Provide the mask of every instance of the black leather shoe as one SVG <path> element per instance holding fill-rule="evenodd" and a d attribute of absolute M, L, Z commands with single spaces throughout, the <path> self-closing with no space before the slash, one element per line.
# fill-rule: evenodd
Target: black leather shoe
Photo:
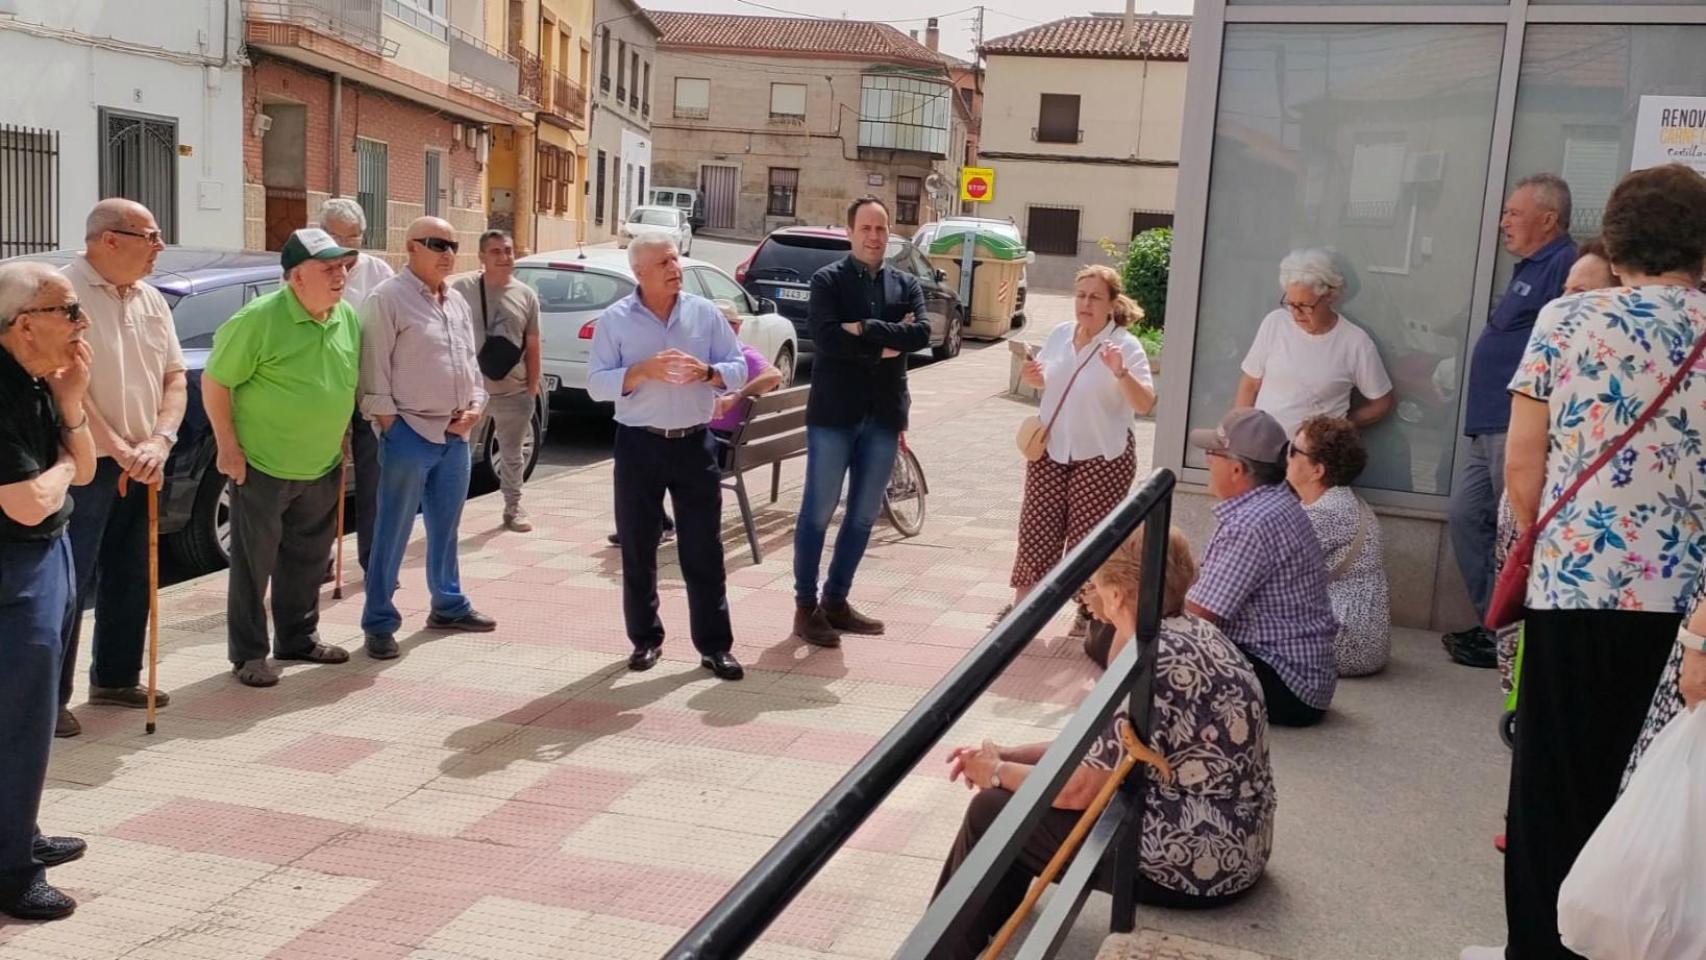
<path fill-rule="evenodd" d="M 471 609 L 466 615 L 452 618 L 430 613 L 426 624 L 431 629 L 469 632 L 494 632 L 497 626 L 495 619 Z"/>
<path fill-rule="evenodd" d="M 639 672 L 649 670 L 656 665 L 661 655 L 661 645 L 636 648 L 628 659 L 629 670 Z"/>
<path fill-rule="evenodd" d="M 737 681 L 744 678 L 744 669 L 737 659 L 730 653 L 725 652 L 702 656 L 702 665 L 720 679 L 731 681 Z"/>
<path fill-rule="evenodd" d="M 0 900 L 0 912 L 22 920 L 40 921 L 61 919 L 75 912 L 77 902 L 43 880 L 37 880 L 22 892 L 10 898 Z"/>
<path fill-rule="evenodd" d="M 61 865 L 82 858 L 88 845 L 82 838 L 61 836 L 59 837 L 37 837 L 32 844 L 32 855 L 36 860 L 49 867 Z"/>
<path fill-rule="evenodd" d="M 367 655 L 371 658 L 377 660 L 386 660 L 398 658 L 400 651 L 393 634 L 389 633 L 380 634 L 366 634 L 364 638 L 364 644 Z"/>

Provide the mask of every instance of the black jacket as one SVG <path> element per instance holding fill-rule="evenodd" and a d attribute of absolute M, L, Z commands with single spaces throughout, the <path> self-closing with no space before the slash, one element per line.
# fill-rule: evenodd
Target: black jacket
<path fill-rule="evenodd" d="M 815 350 L 806 422 L 813 426 L 852 427 L 868 416 L 883 426 L 898 431 L 906 429 L 910 401 L 906 381 L 907 354 L 929 345 L 930 327 L 924 295 L 915 278 L 885 265 L 874 277 L 851 255 L 818 271 L 812 278 L 808 323 Z M 841 325 L 859 321 L 864 329 L 856 337 Z M 899 351 L 899 356 L 882 359 L 883 348 Z M 913 322 L 902 322 L 907 313 L 913 315 Z"/>

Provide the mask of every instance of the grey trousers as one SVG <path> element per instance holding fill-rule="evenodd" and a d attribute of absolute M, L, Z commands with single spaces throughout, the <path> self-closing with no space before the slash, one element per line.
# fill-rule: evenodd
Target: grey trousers
<path fill-rule="evenodd" d="M 526 465 L 523 446 L 530 429 L 535 400 L 529 393 L 523 391 L 515 394 L 489 397 L 487 410 L 492 419 L 498 448 L 497 463 L 493 465 L 500 482 L 505 514 L 512 514 L 519 508 Z"/>
<path fill-rule="evenodd" d="M 290 655 L 308 651 L 317 641 L 319 591 L 335 536 L 336 512 L 340 493 L 340 470 L 336 467 L 314 481 L 292 481 L 272 477 L 250 466 L 244 485 L 233 487 L 231 514 L 231 557 L 228 596 L 228 658 L 235 664 L 267 656 L 269 650 L 265 597 L 271 583 L 274 655 Z"/>
<path fill-rule="evenodd" d="M 1469 436 L 1469 455 L 1453 486 L 1448 514 L 1448 528 L 1456 560 L 1479 619 L 1484 621 L 1495 580 L 1494 551 L 1497 535 L 1498 504 L 1503 493 L 1506 433 Z"/>

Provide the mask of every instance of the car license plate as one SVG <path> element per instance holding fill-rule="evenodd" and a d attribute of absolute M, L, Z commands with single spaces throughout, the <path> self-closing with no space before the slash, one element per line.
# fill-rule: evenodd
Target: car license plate
<path fill-rule="evenodd" d="M 556 391 L 560 386 L 560 378 L 555 375 L 547 375 L 542 376 L 544 390 L 548 393 Z"/>
<path fill-rule="evenodd" d="M 810 297 L 810 291 L 806 289 L 779 287 L 776 290 L 778 299 L 801 301 L 809 301 Z"/>

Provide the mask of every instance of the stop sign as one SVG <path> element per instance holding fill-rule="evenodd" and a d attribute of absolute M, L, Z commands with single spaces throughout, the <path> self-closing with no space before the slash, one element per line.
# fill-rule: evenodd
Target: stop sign
<path fill-rule="evenodd" d="M 989 184 L 987 180 L 981 177 L 974 176 L 968 179 L 966 186 L 966 191 L 973 199 L 981 199 L 989 192 Z"/>

